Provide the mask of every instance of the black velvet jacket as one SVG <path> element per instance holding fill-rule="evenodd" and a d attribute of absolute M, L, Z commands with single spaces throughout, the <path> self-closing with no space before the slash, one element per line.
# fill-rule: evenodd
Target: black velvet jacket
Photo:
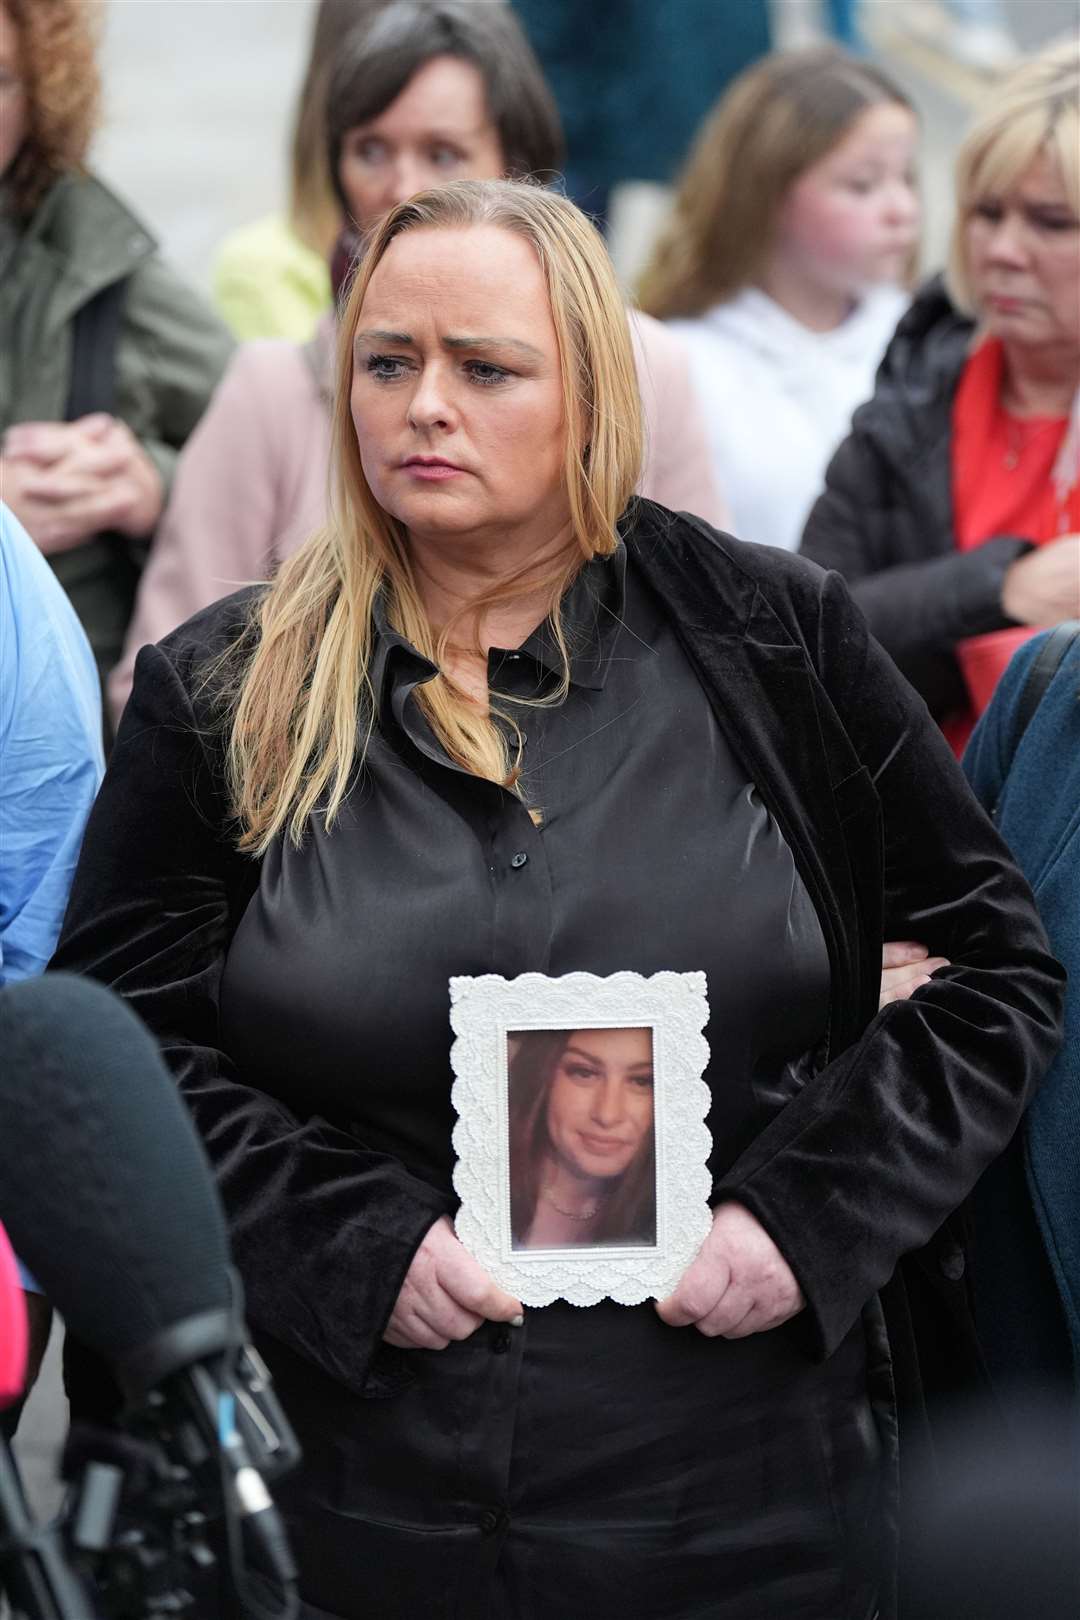
<path fill-rule="evenodd" d="M 950 1217 L 1009 1137 L 1056 1046 L 1063 974 L 1051 957 L 1029 892 L 925 708 L 869 634 L 841 579 L 781 551 L 741 543 L 647 502 L 636 502 L 623 529 L 639 570 L 671 616 L 725 731 L 787 839 L 822 923 L 831 962 L 831 1010 L 817 1072 L 717 1186 L 716 1197 L 741 1200 L 768 1229 L 802 1284 L 808 1307 L 795 1325 L 810 1355 L 828 1355 L 879 1291 L 890 1338 L 902 1436 L 919 1437 L 928 1397 L 978 1376 L 960 1238 Z M 350 1133 L 348 1105 L 301 1119 L 259 1088 L 259 1075 L 239 1074 L 218 1042 L 218 993 L 228 942 L 258 880 L 258 865 L 234 851 L 222 789 L 220 732 L 212 727 L 197 672 L 233 637 L 251 605 L 244 594 L 210 608 L 138 658 L 134 690 L 86 836 L 55 966 L 92 975 L 124 993 L 156 1034 L 190 1104 L 218 1173 L 253 1326 L 358 1395 L 390 1394 L 408 1358 L 381 1345 L 381 1335 L 414 1250 L 434 1218 L 453 1207 L 451 1190 L 420 1180 L 389 1155 L 370 1152 Z M 883 938 L 918 939 L 953 962 L 913 998 L 876 1011 Z"/>
<path fill-rule="evenodd" d="M 873 397 L 856 411 L 849 437 L 838 448 L 827 471 L 825 488 L 810 512 L 801 545 L 801 554 L 844 576 L 873 633 L 939 719 L 969 702 L 954 650 L 959 640 L 1009 627 L 1012 623 L 1002 611 L 1001 595 L 1006 569 L 1032 546 L 1024 537 L 998 536 L 970 551 L 957 551 L 954 535 L 951 456 L 953 399 L 972 343 L 974 323 L 954 308 L 939 277 L 925 286 L 899 325 L 879 368 Z"/>

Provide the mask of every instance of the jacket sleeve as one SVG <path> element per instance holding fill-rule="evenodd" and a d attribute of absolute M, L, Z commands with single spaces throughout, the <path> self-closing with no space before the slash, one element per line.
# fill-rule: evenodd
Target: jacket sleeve
<path fill-rule="evenodd" d="M 207 409 L 179 458 L 171 493 L 140 582 L 122 656 L 108 679 L 108 703 L 115 726 L 130 694 L 136 656 L 143 645 L 159 641 L 195 613 L 230 592 L 261 579 L 270 564 L 280 525 L 280 476 L 283 447 L 273 428 L 287 416 L 267 409 L 268 402 L 285 394 L 280 368 L 266 358 L 266 345 L 241 347 L 233 357 Z"/>
<path fill-rule="evenodd" d="M 891 1004 L 871 1019 L 861 1036 L 811 1079 L 725 1177 L 719 1195 L 744 1203 L 766 1227 L 796 1274 L 807 1298 L 810 1333 L 819 1354 L 832 1353 L 870 1297 L 888 1281 L 902 1255 L 924 1247 L 1010 1138 L 1058 1043 L 1064 973 L 1050 956 L 1030 891 L 963 779 L 959 766 L 927 711 L 874 642 L 836 574 L 821 583 L 816 662 L 826 693 L 862 761 L 842 796 L 847 818 L 883 816 L 883 936 L 922 941 L 952 963 L 906 1001 Z"/>
<path fill-rule="evenodd" d="M 448 1199 L 385 1154 L 367 1151 L 350 1133 L 318 1117 L 301 1119 L 238 1071 L 219 1041 L 220 986 L 232 931 L 254 883 L 254 868 L 227 842 L 226 817 L 207 740 L 212 733 L 194 708 L 166 649 L 154 647 L 140 653 L 133 691 L 87 831 L 54 967 L 87 974 L 123 994 L 155 1035 L 188 1103 L 215 1169 L 230 1223 L 234 1259 L 244 1281 L 249 1321 L 359 1394 L 378 1390 L 378 1368 L 370 1385 L 368 1372 L 412 1256 L 431 1223 L 452 1207 Z"/>
<path fill-rule="evenodd" d="M 119 414 L 145 425 L 139 440 L 161 475 L 167 498 L 179 453 L 208 404 L 234 346 L 229 332 L 204 299 L 186 284 L 155 252 L 132 274 L 126 294 L 118 364 L 121 394 L 129 396 Z"/>
<path fill-rule="evenodd" d="M 716 473 L 706 433 L 703 410 L 694 387 L 688 357 L 680 340 L 660 323 L 638 311 L 630 311 L 630 326 L 644 417 L 645 457 L 639 488 L 642 495 L 674 511 L 684 511 L 701 517 L 718 529 L 730 526 L 731 514 Z"/>
<path fill-rule="evenodd" d="M 963 757 L 962 766 L 966 777 L 984 809 L 991 814 L 998 801 L 1011 763 L 1008 753 L 1018 707 L 1032 665 L 1043 648 L 1049 631 L 1019 647 L 1010 661 L 995 690 L 993 698 L 977 724 Z"/>
<path fill-rule="evenodd" d="M 903 490 L 893 488 L 890 472 L 868 437 L 858 429 L 858 418 L 854 429 L 835 454 L 826 474 L 826 487 L 811 510 L 800 547 L 801 553 L 826 569 L 835 570 L 846 580 L 875 637 L 923 697 L 936 709 L 934 667 L 944 655 L 951 659 L 957 641 L 1004 628 L 1012 623 L 1000 608 L 1006 569 L 1031 546 L 1021 538 L 998 537 L 970 551 L 942 550 L 927 536 L 927 557 L 901 562 L 898 529 L 901 521 L 916 522 L 915 514 L 902 511 Z"/>

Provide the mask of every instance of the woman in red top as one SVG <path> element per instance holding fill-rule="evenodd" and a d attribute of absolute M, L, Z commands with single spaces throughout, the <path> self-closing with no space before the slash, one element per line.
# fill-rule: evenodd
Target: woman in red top
<path fill-rule="evenodd" d="M 925 289 L 899 328 L 881 369 L 874 398 L 856 414 L 852 434 L 837 453 L 804 535 L 803 552 L 846 575 L 876 634 L 925 698 L 959 752 L 1017 645 L 1037 629 L 1080 614 L 1080 100 L 1080 54 L 1071 43 L 1050 49 L 1017 71 L 967 136 L 957 162 L 958 207 L 946 290 L 939 281 Z"/>

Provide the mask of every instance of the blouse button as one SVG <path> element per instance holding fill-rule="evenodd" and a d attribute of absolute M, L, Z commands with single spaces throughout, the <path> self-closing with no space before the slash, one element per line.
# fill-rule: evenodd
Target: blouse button
<path fill-rule="evenodd" d="M 966 1268 L 965 1256 L 961 1247 L 957 1244 L 950 1244 L 941 1251 L 939 1258 L 939 1266 L 942 1273 L 947 1280 L 957 1282 L 963 1278 Z"/>
<path fill-rule="evenodd" d="M 489 1509 L 482 1514 L 479 1521 L 479 1527 L 484 1534 L 490 1535 L 502 1526 L 503 1520 L 502 1513 Z"/>
<path fill-rule="evenodd" d="M 527 852 L 519 851 L 512 856 L 510 864 L 512 868 L 517 869 L 524 867 L 528 860 Z"/>

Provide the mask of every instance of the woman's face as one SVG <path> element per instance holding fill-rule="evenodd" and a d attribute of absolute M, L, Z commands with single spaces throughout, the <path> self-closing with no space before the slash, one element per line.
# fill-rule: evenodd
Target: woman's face
<path fill-rule="evenodd" d="M 776 250 L 818 284 L 852 297 L 873 285 L 901 280 L 918 239 L 920 212 L 914 173 L 918 132 L 914 115 L 902 105 L 883 103 L 864 110 L 847 134 L 824 156 L 804 172 L 785 195 L 777 226 Z"/>
<path fill-rule="evenodd" d="M 1057 162 L 1044 150 L 1004 196 L 983 196 L 974 203 L 965 230 L 966 260 L 975 303 L 986 327 L 996 336 L 1025 345 L 1063 344 L 1075 348 L 1080 339 L 1080 221 L 1066 194 Z"/>
<path fill-rule="evenodd" d="M 28 113 L 25 93 L 20 77 L 19 36 L 13 20 L 5 7 L 0 3 L 0 177 L 6 174 L 22 145 L 28 131 Z"/>
<path fill-rule="evenodd" d="M 592 1029 L 573 1032 L 558 1060 L 548 1098 L 546 1125 L 551 1146 L 561 1163 L 573 1173 L 588 1178 L 613 1178 L 627 1169 L 651 1133 L 654 1120 L 652 1037 L 650 1029 Z"/>
<path fill-rule="evenodd" d="M 548 545 L 570 522 L 563 470 L 566 438 L 560 363 L 545 281 L 534 247 L 517 234 L 496 226 L 411 229 L 393 240 L 367 286 L 354 341 L 351 410 L 364 474 L 377 502 L 416 538 L 488 541 L 505 548 L 514 540 L 526 549 Z"/>
<path fill-rule="evenodd" d="M 506 171 L 499 135 L 489 116 L 483 77 L 474 64 L 448 55 L 430 60 L 414 74 L 397 98 L 375 118 L 348 131 L 342 144 L 337 175 L 353 216 L 364 231 L 377 222 L 390 208 L 425 189 L 455 179 L 496 179 Z"/>

